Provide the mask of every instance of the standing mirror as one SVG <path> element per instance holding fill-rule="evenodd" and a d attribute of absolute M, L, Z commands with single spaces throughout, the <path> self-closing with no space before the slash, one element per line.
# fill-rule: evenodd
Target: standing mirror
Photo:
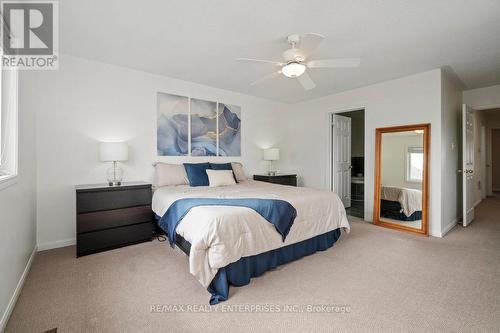
<path fill-rule="evenodd" d="M 374 223 L 386 227 L 427 235 L 428 231 L 428 191 L 429 135 L 430 124 L 415 125 L 381 128 L 376 129 L 375 191 L 374 212 Z"/>

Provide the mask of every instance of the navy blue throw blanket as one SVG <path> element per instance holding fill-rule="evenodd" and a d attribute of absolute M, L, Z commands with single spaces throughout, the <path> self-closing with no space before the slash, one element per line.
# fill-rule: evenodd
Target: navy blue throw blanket
<path fill-rule="evenodd" d="M 274 225 L 278 233 L 282 236 L 282 240 L 284 241 L 292 226 L 297 213 L 295 208 L 287 201 L 272 199 L 258 199 L 254 198 L 234 199 L 200 198 L 184 198 L 175 201 L 168 209 L 159 222 L 160 227 L 166 232 L 171 246 L 173 247 L 175 243 L 176 228 L 185 215 L 188 213 L 191 208 L 199 206 L 238 206 L 251 208 L 259 214 L 270 223 Z"/>

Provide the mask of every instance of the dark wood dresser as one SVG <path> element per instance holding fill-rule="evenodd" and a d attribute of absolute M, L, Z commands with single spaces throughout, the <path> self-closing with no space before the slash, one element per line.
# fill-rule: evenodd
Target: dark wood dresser
<path fill-rule="evenodd" d="M 263 174 L 261 175 L 255 175 L 254 174 L 253 179 L 257 181 L 262 181 L 276 184 L 293 186 L 297 186 L 297 175 L 295 174 L 279 174 L 279 173 L 273 176 Z"/>
<path fill-rule="evenodd" d="M 141 242 L 150 241 L 152 236 L 153 217 L 151 207 L 152 192 L 151 184 L 143 182 L 135 182 L 133 183 L 125 183 L 120 186 L 111 187 L 106 184 L 76 186 L 76 201 L 77 223 L 76 229 L 77 249 L 77 257 Z"/>

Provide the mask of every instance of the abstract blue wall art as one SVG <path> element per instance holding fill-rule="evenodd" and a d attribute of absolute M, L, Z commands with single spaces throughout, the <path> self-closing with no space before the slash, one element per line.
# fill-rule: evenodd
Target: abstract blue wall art
<path fill-rule="evenodd" d="M 241 156 L 241 107 L 222 103 L 218 103 L 218 127 L 219 139 L 218 156 Z"/>
<path fill-rule="evenodd" d="M 191 98 L 191 106 L 190 110 L 191 114 L 191 156 L 217 156 L 217 103 L 215 102 Z"/>
<path fill-rule="evenodd" d="M 188 129 L 189 101 L 188 97 L 162 93 L 157 93 L 157 152 L 159 156 L 184 156 L 188 155 L 188 137 L 189 133 Z"/>
<path fill-rule="evenodd" d="M 210 101 L 172 94 L 157 92 L 157 156 L 241 156 L 241 107 L 224 103 Z"/>

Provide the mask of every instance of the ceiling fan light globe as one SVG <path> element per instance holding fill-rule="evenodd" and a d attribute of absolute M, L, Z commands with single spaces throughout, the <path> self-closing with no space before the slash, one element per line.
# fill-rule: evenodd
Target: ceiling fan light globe
<path fill-rule="evenodd" d="M 306 68 L 306 66 L 300 63 L 296 62 L 291 62 L 286 65 L 282 67 L 281 72 L 287 77 L 291 78 L 295 78 L 300 76 L 305 72 Z"/>

